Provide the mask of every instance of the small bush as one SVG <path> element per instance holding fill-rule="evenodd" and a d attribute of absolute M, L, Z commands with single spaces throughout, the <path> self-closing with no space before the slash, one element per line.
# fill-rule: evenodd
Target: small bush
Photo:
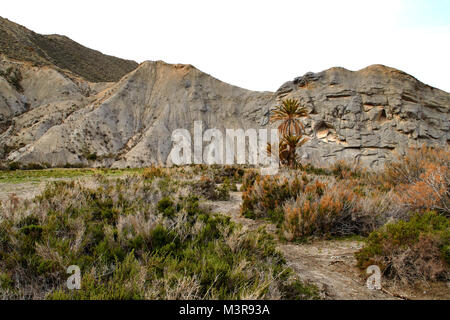
<path fill-rule="evenodd" d="M 17 162 L 12 162 L 8 163 L 8 169 L 11 170 L 16 170 L 20 169 L 20 164 Z"/>
<path fill-rule="evenodd" d="M 417 280 L 442 280 L 446 281 L 449 274 L 449 267 L 448 252 L 450 241 L 450 220 L 447 218 L 434 212 L 428 212 L 424 214 L 417 214 L 408 221 L 400 221 L 388 224 L 370 234 L 365 247 L 356 253 L 356 257 L 360 268 L 364 269 L 373 264 L 378 265 L 386 276 L 406 282 L 413 282 Z"/>
<path fill-rule="evenodd" d="M 281 207 L 287 200 L 294 198 L 304 189 L 304 183 L 302 179 L 296 176 L 290 179 L 277 176 L 266 176 L 262 177 L 258 175 L 248 175 L 244 180 L 246 187 L 246 191 L 243 193 L 241 211 L 244 216 L 248 218 L 266 218 L 269 216 L 269 212 Z M 254 178 L 255 179 L 252 185 L 250 187 L 250 181 Z"/>
<path fill-rule="evenodd" d="M 173 216 L 175 212 L 175 209 L 173 201 L 168 197 L 164 197 L 157 203 L 157 207 L 158 211 L 169 217 Z"/>
<path fill-rule="evenodd" d="M 98 157 L 96 153 L 90 153 L 86 155 L 86 159 L 90 161 L 94 161 L 98 159 Z"/>
<path fill-rule="evenodd" d="M 153 166 L 148 168 L 145 168 L 141 175 L 146 179 L 150 179 L 157 178 L 166 177 L 167 175 L 163 170 L 161 167 L 157 167 Z"/>
<path fill-rule="evenodd" d="M 229 187 L 225 184 L 220 185 L 222 186 L 216 187 L 216 182 L 210 178 L 203 175 L 199 181 L 195 182 L 194 187 L 195 192 L 209 200 L 228 200 L 230 196 L 229 193 Z"/>
<path fill-rule="evenodd" d="M 256 180 L 258 176 L 260 176 L 258 172 L 255 170 L 249 170 L 244 173 L 242 181 L 241 191 L 246 191 L 250 189 L 252 187 Z"/>
<path fill-rule="evenodd" d="M 359 166 L 357 165 L 352 165 L 349 163 L 343 160 L 339 160 L 339 161 L 334 162 L 330 169 L 331 173 L 336 177 L 339 179 L 345 179 L 356 178 L 360 176 L 361 176 L 361 170 Z"/>
<path fill-rule="evenodd" d="M 360 204 L 360 197 L 353 191 L 353 187 L 350 182 L 337 184 L 328 184 L 317 181 L 309 184 L 305 187 L 303 192 L 299 194 L 294 202 L 286 204 L 284 208 L 285 218 L 283 229 L 286 238 L 291 240 L 311 236 L 318 236 L 322 237 L 333 236 L 363 235 L 369 233 L 373 218 L 371 214 L 364 214 Z"/>
<path fill-rule="evenodd" d="M 417 211 L 435 210 L 450 216 L 450 172 L 449 163 L 445 166 L 432 163 L 424 163 L 423 172 L 416 181 L 410 184 L 402 184 L 397 187 L 398 193 L 398 199 L 412 210 Z"/>
<path fill-rule="evenodd" d="M 446 149 L 433 148 L 423 145 L 420 149 L 409 148 L 404 156 L 398 155 L 396 159 L 388 162 L 385 166 L 383 171 L 375 173 L 369 174 L 368 178 L 373 184 L 382 186 L 388 189 L 401 185 L 413 184 L 421 179 L 421 176 L 426 172 L 427 165 L 432 164 L 442 167 L 443 166 L 448 168 L 450 161 L 450 151 L 447 147 Z"/>
<path fill-rule="evenodd" d="M 24 165 L 22 169 L 27 170 L 41 170 L 46 168 L 47 167 L 38 163 L 30 163 L 25 165 Z"/>

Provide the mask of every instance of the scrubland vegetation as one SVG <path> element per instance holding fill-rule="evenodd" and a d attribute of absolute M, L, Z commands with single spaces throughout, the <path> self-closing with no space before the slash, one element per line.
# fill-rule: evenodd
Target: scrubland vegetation
<path fill-rule="evenodd" d="M 275 248 L 276 241 L 300 242 L 355 236 L 365 238 L 365 246 L 356 253 L 357 266 L 363 271 L 371 264 L 379 265 L 385 278 L 409 284 L 419 281 L 448 281 L 450 258 L 449 187 L 450 171 L 450 155 L 448 150 L 437 150 L 424 147 L 417 150 L 410 150 L 378 172 L 368 171 L 341 161 L 328 169 L 306 166 L 300 169 L 284 168 L 276 176 L 260 176 L 257 169 L 234 166 L 194 166 L 167 168 L 156 167 L 125 170 L 83 170 L 70 173 L 74 180 L 50 182 L 42 194 L 31 200 L 19 200 L 15 196 L 0 204 L 0 294 L 2 298 L 91 299 L 313 299 L 318 297 L 317 288 L 302 282 L 294 272 L 287 267 L 283 257 Z M 244 217 L 272 222 L 276 225 L 278 240 L 261 228 L 249 231 L 223 215 L 210 212 L 206 201 L 228 201 L 230 191 L 236 191 L 239 184 L 242 194 L 241 212 Z M 78 265 L 82 272 L 82 290 L 67 290 L 66 284 L 68 265 Z M 24 171 L 7 171 L 0 175 L 13 181 L 24 179 Z M 32 176 L 44 174 L 50 177 L 52 171 L 35 171 Z M 61 176 L 61 168 L 52 172 Z"/>
<path fill-rule="evenodd" d="M 367 244 L 357 255 L 358 265 L 363 269 L 372 264 L 379 264 L 386 276 L 408 282 L 419 280 L 447 280 L 449 276 L 450 236 L 449 211 L 450 154 L 448 150 L 439 150 L 423 147 L 417 150 L 411 149 L 405 155 L 390 163 L 380 172 L 367 171 L 340 161 L 329 169 L 306 168 L 302 170 L 286 170 L 275 176 L 260 177 L 256 172 L 247 172 L 244 177 L 242 214 L 247 217 L 257 219 L 268 219 L 277 224 L 281 236 L 290 241 L 302 241 L 314 238 L 326 238 L 356 235 L 368 236 Z"/>
<path fill-rule="evenodd" d="M 281 254 L 276 251 L 272 237 L 263 230 L 245 231 L 225 216 L 211 213 L 202 203 L 204 197 L 225 197 L 235 181 L 243 174 L 242 169 L 198 168 L 171 169 L 151 168 L 119 177 L 97 173 L 88 180 L 51 182 L 41 195 L 29 202 L 12 198 L 1 205 L 0 224 L 0 294 L 1 298 L 58 299 L 304 299 L 317 298 L 316 288 L 303 284 L 287 267 Z M 66 286 L 66 270 L 71 264 L 81 267 L 82 281 L 80 290 L 69 290 Z M 210 180 L 221 180 L 221 185 L 210 184 Z M 200 172 L 206 176 L 196 179 Z"/>

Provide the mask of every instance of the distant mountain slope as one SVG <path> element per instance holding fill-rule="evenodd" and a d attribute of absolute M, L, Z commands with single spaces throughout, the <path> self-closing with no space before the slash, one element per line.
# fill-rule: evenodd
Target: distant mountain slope
<path fill-rule="evenodd" d="M 118 81 L 121 77 L 135 69 L 138 65 L 136 62 L 102 54 L 101 52 L 87 48 L 79 44 L 64 36 L 56 35 L 40 35 L 22 26 L 1 17 L 0 18 L 0 54 L 3 54 L 10 58 L 23 61 L 30 61 L 37 65 L 54 65 L 60 68 L 68 70 L 75 74 L 80 76 L 89 81 L 94 82 L 112 82 Z"/>

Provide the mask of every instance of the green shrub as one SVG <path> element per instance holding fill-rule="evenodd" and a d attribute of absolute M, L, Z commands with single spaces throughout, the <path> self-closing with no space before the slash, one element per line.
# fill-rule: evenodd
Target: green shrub
<path fill-rule="evenodd" d="M 162 213 L 166 216 L 168 217 L 172 217 L 174 215 L 175 211 L 174 204 L 172 200 L 168 197 L 164 197 L 158 202 L 157 207 L 158 211 Z"/>
<path fill-rule="evenodd" d="M 98 157 L 96 153 L 89 153 L 88 155 L 87 153 L 86 159 L 92 161 L 94 161 L 98 159 Z"/>
<path fill-rule="evenodd" d="M 20 164 L 17 162 L 12 162 L 8 163 L 8 169 L 11 170 L 16 170 L 20 169 Z"/>
<path fill-rule="evenodd" d="M 408 221 L 400 221 L 388 224 L 370 234 L 365 247 L 356 253 L 356 257 L 358 262 L 358 266 L 363 269 L 373 264 L 377 264 L 383 271 L 386 276 L 408 282 L 422 279 L 429 280 L 445 280 L 448 276 L 448 269 L 449 265 L 448 256 L 448 250 L 450 242 L 450 219 L 433 212 L 429 212 L 424 214 L 416 214 Z"/>
<path fill-rule="evenodd" d="M 0 288 L 2 288 L 4 290 L 12 289 L 13 287 L 13 280 L 12 280 L 10 275 L 6 273 L 2 272 L 0 272 Z"/>

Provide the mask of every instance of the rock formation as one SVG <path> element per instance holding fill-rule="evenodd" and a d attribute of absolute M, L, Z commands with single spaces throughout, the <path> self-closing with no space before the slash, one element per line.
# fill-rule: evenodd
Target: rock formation
<path fill-rule="evenodd" d="M 281 86 L 276 93 L 278 100 L 289 97 L 298 99 L 309 111 L 309 116 L 306 122 L 307 133 L 311 138 L 303 149 L 303 158 L 317 164 L 325 165 L 338 159 L 357 160 L 363 164 L 373 167 L 379 167 L 395 152 L 403 154 L 406 148 L 419 146 L 425 143 L 447 148 L 450 137 L 450 94 L 426 85 L 409 75 L 398 70 L 380 65 L 373 65 L 354 73 L 342 68 L 334 68 L 318 73 L 308 73 Z"/>
<path fill-rule="evenodd" d="M 318 165 L 327 165 L 339 159 L 356 160 L 366 166 L 378 168 L 395 153 L 403 153 L 406 147 L 427 144 L 448 148 L 450 123 L 450 94 L 426 85 L 406 73 L 384 66 L 376 65 L 354 72 L 341 68 L 334 68 L 318 73 L 308 73 L 284 84 L 275 92 L 254 92 L 224 83 L 190 65 L 171 65 L 160 61 L 143 63 L 122 76 L 119 81 L 99 82 L 110 78 L 103 76 L 86 76 L 74 66 L 66 67 L 50 62 L 40 65 L 28 59 L 11 56 L 4 47 L 3 31 L 5 22 L 2 18 L 0 25 L 0 52 L 4 53 L 0 61 L 0 157 L 5 162 L 11 161 L 27 164 L 48 164 L 52 166 L 74 165 L 123 167 L 128 166 L 144 166 L 156 163 L 165 164 L 172 145 L 171 134 L 174 129 L 185 128 L 192 131 L 194 120 L 202 120 L 204 129 L 211 128 L 261 128 L 274 126 L 268 123 L 269 111 L 284 98 L 297 98 L 309 111 L 309 116 L 304 120 L 309 141 L 299 152 L 305 161 Z M 116 69 L 111 74 L 119 75 Z"/>

